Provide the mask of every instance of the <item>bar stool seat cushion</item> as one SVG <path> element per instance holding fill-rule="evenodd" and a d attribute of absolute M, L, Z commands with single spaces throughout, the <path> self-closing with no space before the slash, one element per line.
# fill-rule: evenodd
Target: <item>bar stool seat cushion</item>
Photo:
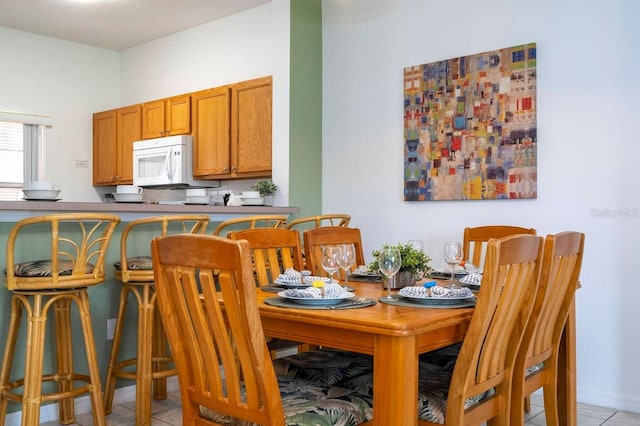
<path fill-rule="evenodd" d="M 331 424 L 350 425 L 360 424 L 373 418 L 373 396 L 365 394 L 361 394 L 356 391 L 335 386 L 322 386 L 316 383 L 301 379 L 283 376 L 277 377 L 282 400 L 286 425 L 327 425 Z M 254 423 L 241 421 L 206 407 L 200 406 L 201 415 L 220 424 L 242 426 L 258 426 Z"/>
<path fill-rule="evenodd" d="M 277 375 L 308 380 L 320 386 L 340 386 L 341 382 L 372 371 L 373 367 L 372 357 L 368 355 L 326 348 L 308 351 L 289 356 L 278 358 L 273 361 L 274 369 Z"/>
<path fill-rule="evenodd" d="M 127 268 L 130 270 L 152 270 L 153 266 L 151 256 L 139 256 L 127 258 Z M 121 270 L 123 264 L 119 261 L 114 264 L 114 266 L 117 270 Z"/>
<path fill-rule="evenodd" d="M 14 270 L 15 276 L 22 277 L 45 277 L 52 276 L 52 260 L 36 260 L 34 261 L 30 261 L 19 263 L 14 266 Z M 59 275 L 71 275 L 73 271 L 74 262 L 69 260 L 58 260 Z M 85 273 L 89 274 L 93 273 L 94 265 L 88 263 L 85 267 Z"/>

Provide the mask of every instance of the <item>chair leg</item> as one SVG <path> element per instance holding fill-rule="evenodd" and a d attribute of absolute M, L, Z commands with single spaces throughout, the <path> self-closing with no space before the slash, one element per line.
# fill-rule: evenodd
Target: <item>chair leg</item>
<path fill-rule="evenodd" d="M 531 400 L 530 396 L 526 396 L 524 400 L 524 411 L 525 413 L 529 413 L 531 410 Z"/>
<path fill-rule="evenodd" d="M 11 312 L 7 338 L 2 365 L 0 372 L 0 426 L 4 426 L 7 413 L 8 399 L 10 390 L 9 384 L 16 344 L 23 311 L 23 302 L 20 296 L 14 295 L 11 302 Z"/>
<path fill-rule="evenodd" d="M 153 341 L 152 345 L 153 351 L 153 363 L 152 370 L 153 372 L 164 371 L 167 369 L 167 340 L 159 310 L 155 309 L 156 301 L 155 293 L 152 297 L 152 301 L 151 306 L 154 311 L 153 316 L 153 333 L 152 337 Z M 161 377 L 153 380 L 153 398 L 156 400 L 163 400 L 167 398 L 167 381 L 166 377 Z"/>
<path fill-rule="evenodd" d="M 93 411 L 94 426 L 106 426 L 106 420 L 102 396 L 102 389 L 99 368 L 91 319 L 89 298 L 86 289 L 79 291 L 80 302 L 78 307 L 84 336 L 86 355 L 90 381 L 89 390 Z"/>
<path fill-rule="evenodd" d="M 42 384 L 45 334 L 46 328 L 46 311 L 43 315 L 43 296 L 38 294 L 31 297 L 33 301 L 30 313 L 27 320 L 26 347 L 24 375 L 24 382 L 22 402 L 22 426 L 39 425 L 40 409 L 42 398 L 41 390 Z"/>
<path fill-rule="evenodd" d="M 560 422 L 559 417 L 558 392 L 557 388 L 558 378 L 558 364 L 557 351 L 550 358 L 545 361 L 544 369 L 542 373 L 545 375 L 544 378 L 543 393 L 546 425 L 551 426 L 559 426 Z"/>
<path fill-rule="evenodd" d="M 115 372 L 116 366 L 118 363 L 118 358 L 121 340 L 124 329 L 128 298 L 130 289 L 127 285 L 123 285 L 120 295 L 119 307 L 116 322 L 116 326 L 109 360 L 104 393 L 104 403 L 105 411 L 107 414 L 111 413 L 116 381 L 117 379 Z"/>
<path fill-rule="evenodd" d="M 73 383 L 72 379 L 73 371 L 73 356 L 70 312 L 71 298 L 60 298 L 55 301 L 55 329 L 57 361 L 58 388 L 58 392 L 63 393 L 70 392 L 73 388 Z M 75 422 L 75 410 L 74 399 L 70 397 L 59 401 L 59 422 L 63 424 L 70 424 Z"/>
<path fill-rule="evenodd" d="M 136 371 L 136 425 L 149 425 L 151 416 L 151 392 L 153 371 L 152 366 L 153 345 L 152 338 L 154 314 L 153 306 L 151 303 L 151 285 L 144 285 L 142 291 L 142 299 L 140 302 L 138 312 L 138 341 Z"/>

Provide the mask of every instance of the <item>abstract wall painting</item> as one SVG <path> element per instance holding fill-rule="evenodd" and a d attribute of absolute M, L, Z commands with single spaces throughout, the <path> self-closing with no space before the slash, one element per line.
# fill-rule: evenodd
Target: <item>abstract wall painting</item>
<path fill-rule="evenodd" d="M 532 43 L 477 54 L 408 67 L 404 71 L 404 201 L 514 199 L 530 199 L 537 198 L 536 44 Z"/>

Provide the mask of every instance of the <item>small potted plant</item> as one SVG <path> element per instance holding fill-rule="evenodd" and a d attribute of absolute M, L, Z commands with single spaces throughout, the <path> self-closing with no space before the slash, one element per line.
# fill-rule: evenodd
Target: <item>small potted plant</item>
<path fill-rule="evenodd" d="M 261 197 L 265 197 L 265 205 L 271 206 L 273 202 L 273 195 L 277 192 L 278 186 L 270 179 L 266 180 L 262 180 L 253 185 L 252 188 L 258 191 Z"/>
<path fill-rule="evenodd" d="M 384 244 L 382 248 L 392 247 L 396 247 L 400 251 L 401 259 L 401 266 L 396 278 L 395 283 L 392 288 L 400 288 L 406 286 L 414 285 L 416 280 L 420 279 L 432 269 L 430 265 L 431 258 L 422 251 L 415 248 L 408 244 L 403 244 L 399 243 L 395 246 Z M 378 259 L 381 250 L 375 250 L 371 252 L 374 259 L 368 266 L 370 272 L 379 272 Z"/>

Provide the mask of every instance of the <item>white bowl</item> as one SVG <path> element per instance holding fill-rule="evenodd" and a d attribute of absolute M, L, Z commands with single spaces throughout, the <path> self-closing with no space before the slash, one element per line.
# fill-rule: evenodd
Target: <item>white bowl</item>
<path fill-rule="evenodd" d="M 56 189 L 54 189 L 54 185 L 52 182 L 48 181 L 28 181 L 30 182 L 25 182 L 24 187 L 25 190 L 46 190 L 51 191 Z"/>
<path fill-rule="evenodd" d="M 117 185 L 116 189 L 116 193 L 121 194 L 119 195 L 126 194 L 133 194 L 137 195 L 142 193 L 143 192 L 143 188 L 133 185 Z"/>
<path fill-rule="evenodd" d="M 205 197 L 206 195 L 206 189 L 204 188 L 189 188 L 191 189 L 186 189 L 186 196 L 187 198 L 194 197 Z"/>
<path fill-rule="evenodd" d="M 244 198 L 259 198 L 260 196 L 260 195 L 259 191 L 243 191 L 241 197 Z"/>
<path fill-rule="evenodd" d="M 246 198 L 248 197 L 241 197 L 242 199 L 242 205 L 249 206 L 260 206 L 264 205 L 264 197 L 260 197 L 256 198 L 252 197 Z"/>
<path fill-rule="evenodd" d="M 118 202 L 142 202 L 143 200 L 143 196 L 142 194 L 134 193 L 113 193 L 114 198 Z"/>
<path fill-rule="evenodd" d="M 29 189 L 23 189 L 24 198 L 29 199 L 37 199 L 50 200 L 57 199 L 60 190 L 54 190 L 48 189 L 50 190 L 33 189 L 27 190 Z"/>
<path fill-rule="evenodd" d="M 208 204 L 210 200 L 210 196 L 189 196 L 187 197 L 186 198 L 186 203 L 191 204 Z"/>

